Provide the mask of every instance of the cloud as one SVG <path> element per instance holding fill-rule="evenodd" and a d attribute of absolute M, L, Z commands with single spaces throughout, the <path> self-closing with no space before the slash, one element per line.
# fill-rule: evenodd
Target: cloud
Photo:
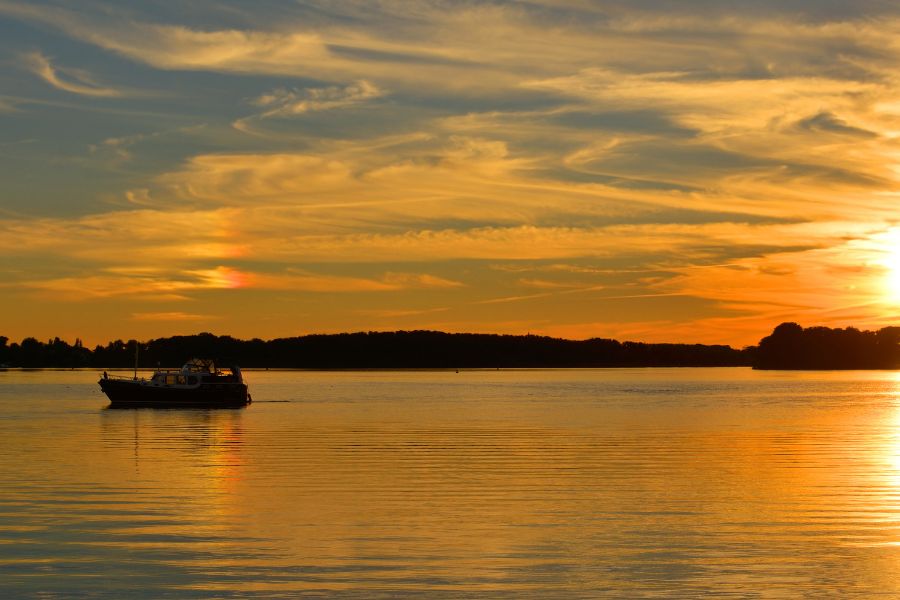
<path fill-rule="evenodd" d="M 898 11 L 857 8 L 848 15 L 823 11 L 820 19 L 802 18 L 807 9 L 791 11 L 777 5 L 762 13 L 742 10 L 733 3 L 700 13 L 671 4 L 596 6 L 537 2 L 512 4 L 419 2 L 382 3 L 375 7 L 351 3 L 339 8 L 332 3 L 279 10 L 277 22 L 267 16 L 271 11 L 243 14 L 244 28 L 222 26 L 224 11 L 210 10 L 205 27 L 159 23 L 116 9 L 71 11 L 57 6 L 38 6 L 7 0 L 0 4 L 0 13 L 54 27 L 75 38 L 158 69 L 306 77 L 335 83 L 363 79 L 429 95 L 439 90 L 472 96 L 491 90 L 512 90 L 525 79 L 554 77 L 603 65 L 629 73 L 670 72 L 675 77 L 742 79 L 825 76 L 841 79 L 879 78 L 897 59 L 891 40 Z"/>
<path fill-rule="evenodd" d="M 132 319 L 138 321 L 158 321 L 162 322 L 185 321 L 207 321 L 220 319 L 220 317 L 206 314 L 196 314 L 176 311 L 170 312 L 145 312 L 132 314 Z"/>
<path fill-rule="evenodd" d="M 133 270 L 108 268 L 93 274 L 50 278 L 30 278 L 18 283 L 21 287 L 39 292 L 44 296 L 67 301 L 89 301 L 93 299 L 126 296 L 137 296 L 143 299 L 160 300 L 181 299 L 187 293 L 202 290 L 239 288 L 246 285 L 247 274 L 224 265 L 209 269 L 182 270 L 155 268 L 137 268 Z"/>
<path fill-rule="evenodd" d="M 12 99 L 0 97 L 0 113 L 13 113 L 20 112 L 21 109 L 18 108 L 18 102 Z"/>
<path fill-rule="evenodd" d="M 382 96 L 383 92 L 375 85 L 365 80 L 360 80 L 353 84 L 343 87 L 311 88 L 304 90 L 297 90 L 277 89 L 255 99 L 252 103 L 267 110 L 259 116 L 263 117 L 296 115 L 305 113 L 342 108 Z"/>
<path fill-rule="evenodd" d="M 704 260 L 708 257 L 730 253 L 757 253 L 761 247 L 779 248 L 796 244 L 809 245 L 815 238 L 808 237 L 810 232 L 783 226 L 751 226 L 732 224 L 710 224 L 706 225 L 674 225 L 616 226 L 589 228 L 518 226 L 474 228 L 463 231 L 449 229 L 434 231 L 428 230 L 393 234 L 303 235 L 288 236 L 255 244 L 255 252 L 275 260 L 304 256 L 311 261 L 341 261 L 388 262 L 400 260 L 416 262 L 458 259 L 548 260 L 578 257 L 610 258 L 625 254 L 678 256 L 681 261 Z M 768 239 L 774 240 L 772 247 L 761 243 Z"/>
<path fill-rule="evenodd" d="M 192 157 L 184 169 L 159 177 L 159 183 L 170 190 L 177 198 L 222 204 L 242 204 L 248 199 L 267 201 L 287 200 L 295 202 L 323 191 L 333 190 L 352 181 L 352 171 L 348 165 L 339 161 L 306 154 L 219 154 Z"/>
<path fill-rule="evenodd" d="M 283 273 L 259 273 L 250 277 L 248 285 L 259 289 L 282 290 L 327 293 L 358 292 L 389 292 L 413 289 L 423 289 L 432 288 L 443 289 L 463 286 L 460 282 L 453 281 L 427 274 L 403 273 L 388 272 L 382 278 L 369 278 L 329 275 L 293 269 Z"/>
<path fill-rule="evenodd" d="M 384 275 L 384 280 L 387 284 L 398 286 L 398 288 L 433 288 L 440 289 L 457 288 L 465 285 L 461 282 L 452 280 L 428 274 L 414 273 L 405 273 L 389 272 Z"/>
<path fill-rule="evenodd" d="M 24 3 L 5 1 L 0 4 L 0 12 L 6 15 L 55 27 L 73 37 L 140 62 L 162 69 L 205 70 L 249 73 L 262 71 L 277 74 L 297 74 L 303 70 L 302 65 L 308 61 L 313 64 L 326 58 L 329 54 L 318 35 L 310 33 L 283 34 L 229 29 L 206 31 L 179 25 L 163 25 L 126 18 L 116 11 L 78 12 L 56 7 L 39 7 Z"/>
<path fill-rule="evenodd" d="M 347 86 L 332 86 L 324 88 L 290 89 L 278 88 L 254 99 L 251 103 L 264 109 L 260 113 L 236 120 L 231 124 L 235 129 L 249 134 L 268 135 L 253 129 L 253 122 L 266 119 L 295 117 L 309 113 L 345 109 L 359 105 L 384 95 L 383 91 L 373 84 L 365 80 L 360 80 Z"/>
<path fill-rule="evenodd" d="M 80 95 L 95 97 L 121 97 L 125 95 L 121 90 L 103 86 L 95 82 L 93 78 L 85 71 L 78 69 L 55 67 L 48 58 L 37 51 L 21 55 L 23 66 L 57 89 Z"/>
<path fill-rule="evenodd" d="M 387 271 L 380 277 L 358 277 L 317 273 L 295 268 L 287 268 L 282 271 L 241 269 L 223 265 L 200 268 L 187 266 L 196 261 L 184 260 L 184 265 L 156 266 L 105 266 L 94 273 L 77 276 L 52 277 L 26 276 L 15 285 L 61 300 L 78 301 L 125 296 L 135 296 L 147 300 L 186 300 L 191 293 L 213 290 L 237 290 L 243 288 L 276 291 L 330 293 L 363 292 L 392 292 L 406 290 L 448 289 L 463 287 L 464 283 L 426 273 L 418 273 Z"/>
<path fill-rule="evenodd" d="M 553 290 L 564 289 L 570 289 L 576 287 L 583 287 L 576 283 L 556 281 L 554 281 L 544 279 L 522 278 L 517 282 L 522 286 L 541 289 L 549 289 Z"/>
<path fill-rule="evenodd" d="M 159 131 L 148 133 L 140 133 L 124 136 L 110 137 L 97 144 L 91 144 L 87 147 L 92 154 L 109 156 L 116 162 L 132 161 L 133 157 L 131 148 L 136 145 L 151 139 L 157 139 L 171 132 L 167 131 Z M 136 204 L 140 192 L 134 191 L 130 191 L 125 194 L 130 194 L 135 197 Z"/>
<path fill-rule="evenodd" d="M 234 211 L 225 210 L 201 212 L 165 211 L 143 208 L 134 210 L 107 212 L 75 217 L 0 219 L 0 246 L 8 256 L 68 256 L 90 265 L 116 266 L 123 264 L 154 268 L 162 261 L 185 261 L 235 259 L 244 254 L 245 246 L 235 234 L 237 215 Z"/>
<path fill-rule="evenodd" d="M 393 64 L 413 56 L 439 67 L 444 52 L 425 48 L 420 45 L 382 40 L 359 31 L 354 32 L 335 24 L 327 29 L 313 30 L 299 22 L 298 30 L 290 31 L 283 27 L 271 31 L 240 29 L 202 29 L 179 25 L 159 24 L 126 17 L 116 11 L 72 11 L 57 7 L 36 7 L 24 3 L 5 1 L 0 4 L 0 13 L 57 28 L 74 38 L 94 45 L 140 63 L 164 70 L 208 71 L 244 74 L 261 74 L 316 78 L 328 81 L 364 80 L 367 73 L 386 73 L 379 65 Z M 374 61 L 362 57 L 354 50 L 377 53 Z"/>
<path fill-rule="evenodd" d="M 515 172 L 528 166 L 526 161 L 509 156 L 504 142 L 460 136 L 452 136 L 448 139 L 430 141 L 424 157 L 422 140 L 410 142 L 407 148 L 392 149 L 388 145 L 370 152 L 351 147 L 322 148 L 318 153 L 234 154 L 213 154 L 193 157 L 181 168 L 156 178 L 156 191 L 134 193 L 139 201 L 146 202 L 148 196 L 155 198 L 158 204 L 183 207 L 258 206 L 260 217 L 266 214 L 262 207 L 267 206 L 273 222 L 302 210 L 312 224 L 333 223 L 342 229 L 363 223 L 391 225 L 396 220 L 408 223 L 430 219 L 473 218 L 482 222 L 487 214 L 517 216 L 534 205 L 550 206 L 546 198 L 563 191 L 510 189 L 525 182 L 515 181 Z"/>
<path fill-rule="evenodd" d="M 499 297 L 497 298 L 492 298 L 485 300 L 476 301 L 475 304 L 501 304 L 531 300 L 541 298 L 545 298 L 553 296 L 552 292 L 520 295 Z"/>
<path fill-rule="evenodd" d="M 398 319 L 408 317 L 417 317 L 423 315 L 445 312 L 449 310 L 447 307 L 436 307 L 438 308 L 420 309 L 391 309 L 371 310 L 367 309 L 359 310 L 358 313 L 365 316 L 383 319 Z"/>
<path fill-rule="evenodd" d="M 800 130 L 819 135 L 823 134 L 832 134 L 846 136 L 865 138 L 874 138 L 879 137 L 877 133 L 862 128 L 851 126 L 844 120 L 832 113 L 827 111 L 821 111 L 810 117 L 804 118 L 797 122 L 796 127 Z"/>

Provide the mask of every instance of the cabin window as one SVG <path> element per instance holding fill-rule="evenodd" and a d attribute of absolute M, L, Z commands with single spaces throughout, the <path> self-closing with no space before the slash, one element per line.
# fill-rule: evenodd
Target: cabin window
<path fill-rule="evenodd" d="M 177 376 L 173 374 L 166 376 L 166 384 L 171 385 L 175 384 L 177 381 Z"/>
<path fill-rule="evenodd" d="M 197 383 L 197 379 L 196 376 L 189 376 L 187 379 L 188 384 L 193 385 Z"/>

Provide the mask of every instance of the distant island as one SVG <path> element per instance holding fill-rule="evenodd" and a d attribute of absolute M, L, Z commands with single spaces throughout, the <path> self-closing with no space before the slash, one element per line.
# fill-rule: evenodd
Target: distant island
<path fill-rule="evenodd" d="M 532 335 L 506 335 L 455 333 L 432 331 L 397 331 L 310 335 L 265 341 L 260 339 L 244 340 L 209 333 L 153 339 L 146 342 L 117 340 L 91 349 L 76 340 L 73 346 L 57 337 L 44 343 L 31 337 L 10 345 L 7 337 L 0 336 L 0 365 L 24 368 L 125 368 L 134 366 L 135 347 L 139 346 L 139 367 L 179 366 L 189 357 L 207 357 L 246 368 L 345 369 L 385 369 L 408 368 L 448 369 L 467 368 L 526 368 L 651 367 L 750 366 L 752 352 L 721 345 L 646 343 L 597 338 L 579 341 Z"/>
<path fill-rule="evenodd" d="M 853 328 L 803 327 L 796 323 L 781 323 L 756 346 L 736 349 L 726 345 L 647 343 L 598 338 L 578 341 L 533 335 L 507 335 L 410 331 L 318 334 L 269 340 L 244 340 L 208 333 L 152 339 L 146 342 L 118 340 L 89 349 L 76 339 L 73 345 L 57 338 L 43 342 L 31 337 L 10 344 L 8 338 L 0 335 L 0 366 L 24 368 L 133 368 L 136 346 L 141 368 L 178 366 L 191 357 L 211 357 L 224 364 L 236 364 L 246 368 L 330 369 L 391 369 L 667 367 L 751 366 L 757 369 L 812 370 L 817 369 L 900 369 L 900 327 L 887 327 L 877 331 L 863 331 Z"/>

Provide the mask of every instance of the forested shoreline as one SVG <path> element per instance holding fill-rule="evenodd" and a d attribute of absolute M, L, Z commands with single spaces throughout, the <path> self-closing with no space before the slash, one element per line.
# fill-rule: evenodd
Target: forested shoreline
<path fill-rule="evenodd" d="M 758 369 L 791 370 L 885 369 L 900 369 L 900 327 L 886 327 L 876 331 L 863 331 L 852 327 L 842 328 L 812 327 L 804 328 L 796 323 L 790 322 L 781 324 L 775 328 L 772 334 L 763 338 L 754 354 L 753 366 Z"/>
<path fill-rule="evenodd" d="M 136 345 L 139 368 L 178 367 L 191 357 L 207 357 L 248 368 L 347 369 L 384 368 L 481 368 L 711 366 L 745 366 L 751 364 L 752 349 L 739 350 L 723 345 L 677 344 L 654 344 L 598 338 L 580 341 L 530 335 L 508 335 L 453 333 L 430 331 L 398 331 L 308 335 L 264 341 L 260 339 L 244 340 L 207 333 L 152 339 L 146 342 L 118 340 L 89 349 L 77 339 L 73 345 L 57 338 L 44 342 L 28 337 L 18 343 L 10 343 L 8 338 L 0 336 L 0 366 L 25 368 L 122 368 L 134 366 Z"/>
<path fill-rule="evenodd" d="M 77 340 L 72 344 L 58 338 L 43 342 L 31 337 L 10 344 L 8 338 L 0 335 L 0 366 L 10 368 L 133 368 L 137 349 L 139 368 L 178 367 L 191 357 L 209 357 L 223 364 L 236 364 L 246 368 L 343 369 L 440 368 L 514 368 L 665 367 L 753 366 L 758 369 L 900 369 L 900 327 L 886 327 L 877 331 L 864 331 L 854 328 L 803 327 L 796 323 L 781 323 L 756 346 L 737 349 L 725 345 L 625 342 L 609 339 L 572 340 L 532 335 L 508 335 L 411 331 L 317 334 L 268 340 L 245 340 L 208 333 L 152 339 L 148 341 L 117 340 L 90 349 Z"/>

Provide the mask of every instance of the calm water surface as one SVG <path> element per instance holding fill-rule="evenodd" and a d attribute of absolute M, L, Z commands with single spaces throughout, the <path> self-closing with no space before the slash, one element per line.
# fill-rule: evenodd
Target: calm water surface
<path fill-rule="evenodd" d="M 109 410 L 92 371 L 0 372 L 0 597 L 199 597 L 470 597 L 474 598 L 679 597 L 863 597 L 900 595 L 900 375 L 893 372 L 784 373 L 731 369 L 642 369 L 632 370 L 405 372 L 246 372 L 255 403 L 242 410 Z"/>

